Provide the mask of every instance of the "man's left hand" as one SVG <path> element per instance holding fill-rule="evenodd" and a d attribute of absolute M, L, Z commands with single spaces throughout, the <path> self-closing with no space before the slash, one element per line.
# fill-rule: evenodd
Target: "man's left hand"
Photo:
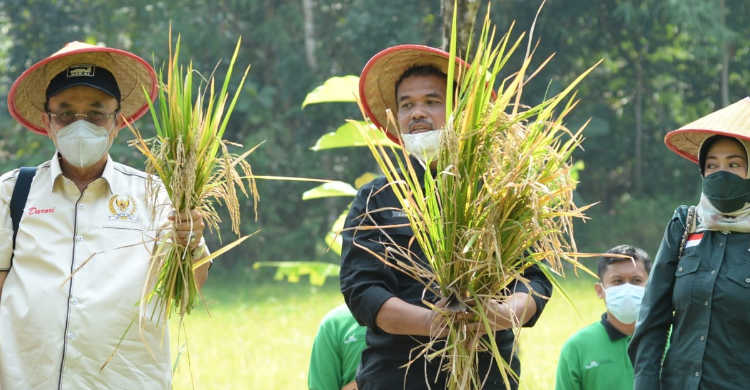
<path fill-rule="evenodd" d="M 493 331 L 497 331 L 522 326 L 536 314 L 537 308 L 536 303 L 529 293 L 515 293 L 511 295 L 502 303 L 496 300 L 491 300 L 489 305 L 485 307 L 485 313 Z M 483 325 L 478 328 L 484 333 L 486 330 Z"/>

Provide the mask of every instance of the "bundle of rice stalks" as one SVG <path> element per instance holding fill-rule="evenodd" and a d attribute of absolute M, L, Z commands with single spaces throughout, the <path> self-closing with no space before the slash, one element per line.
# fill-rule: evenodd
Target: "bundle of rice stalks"
<path fill-rule="evenodd" d="M 149 106 L 156 128 L 156 138 L 144 139 L 134 127 L 135 140 L 131 143 L 147 157 L 146 171 L 159 178 L 150 182 L 149 191 L 155 214 L 165 205 L 159 200 L 165 190 L 172 206 L 178 213 L 190 210 L 198 210 L 210 231 L 218 233 L 219 215 L 214 204 L 224 205 L 229 212 L 233 232 L 239 235 L 240 217 L 238 193 L 253 197 L 256 208 L 258 198 L 250 164 L 244 159 L 256 148 L 251 149 L 239 156 L 229 152 L 228 145 L 238 146 L 222 139 L 250 66 L 248 66 L 231 100 L 228 92 L 230 77 L 241 45 L 239 39 L 220 92 L 216 94 L 213 74 L 207 79 L 199 78 L 196 91 L 192 62 L 185 67 L 179 63 L 180 37 L 172 52 L 170 32 L 170 55 L 166 77 L 160 72 L 161 83 L 157 103 L 149 102 Z M 173 229 L 158 236 L 148 283 L 144 284 L 141 305 L 154 303 L 152 316 L 166 323 L 174 310 L 182 317 L 198 304 L 200 293 L 196 283 L 194 270 L 240 243 L 250 236 L 244 236 L 194 263 L 191 249 L 177 243 L 176 233 Z"/>
<path fill-rule="evenodd" d="M 564 119 L 574 105 L 573 89 L 593 67 L 582 74 L 560 93 L 531 108 L 520 103 L 524 86 L 533 76 L 526 75 L 533 55 L 528 49 L 520 69 L 500 82 L 496 99 L 492 99 L 493 87 L 508 61 L 523 39 L 523 35 L 513 42 L 510 37 L 512 28 L 496 44 L 487 16 L 469 69 L 459 79 L 458 91 L 453 91 L 456 44 L 455 19 L 447 84 L 446 125 L 442 132 L 436 170 L 426 169 L 424 175 L 418 174 L 412 162 L 402 151 L 377 145 L 369 127 L 359 126 L 362 134 L 399 200 L 413 232 L 429 263 L 427 268 L 417 259 L 387 263 L 421 281 L 439 297 L 449 298 L 451 309 L 444 312 L 448 334 L 444 344 L 430 343 L 420 353 L 431 359 L 442 359 L 444 370 L 450 371 L 449 389 L 480 388 L 485 374 L 477 371 L 478 352 L 492 353 L 510 389 L 508 377 L 513 375 L 500 353 L 493 337 L 481 338 L 482 333 L 494 333 L 486 309 L 506 300 L 502 290 L 514 282 L 525 283 L 521 272 L 536 264 L 554 281 L 552 273 L 561 272 L 564 261 L 578 265 L 571 219 L 582 218 L 584 209 L 574 205 L 573 196 L 576 182 L 571 175 L 571 153 L 582 143 L 581 131 L 571 132 L 563 125 Z M 466 327 L 467 317 L 480 321 L 480 329 Z M 385 251 L 394 250 L 408 258 L 409 249 L 390 247 Z M 517 319 L 512 328 L 521 329 Z M 390 125 L 397 127 L 392 117 Z M 474 313 L 468 317 L 463 311 Z"/>

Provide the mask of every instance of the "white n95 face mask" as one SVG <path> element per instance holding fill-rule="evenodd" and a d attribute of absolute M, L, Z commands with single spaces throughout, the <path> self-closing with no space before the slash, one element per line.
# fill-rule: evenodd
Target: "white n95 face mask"
<path fill-rule="evenodd" d="M 412 155 L 423 162 L 430 162 L 436 159 L 439 150 L 441 130 L 433 130 L 415 134 L 402 134 L 401 136 L 404 144 L 404 148 Z"/>
<path fill-rule="evenodd" d="M 637 320 L 645 290 L 645 287 L 626 283 L 618 286 L 613 286 L 605 289 L 605 303 L 608 311 L 624 324 L 632 324 Z"/>
<path fill-rule="evenodd" d="M 104 127 L 93 124 L 85 120 L 77 120 L 55 132 L 57 136 L 57 148 L 64 158 L 71 164 L 77 167 L 82 168 L 90 167 L 100 160 L 103 155 L 108 152 L 111 145 L 109 135 L 114 125 L 109 130 Z"/>

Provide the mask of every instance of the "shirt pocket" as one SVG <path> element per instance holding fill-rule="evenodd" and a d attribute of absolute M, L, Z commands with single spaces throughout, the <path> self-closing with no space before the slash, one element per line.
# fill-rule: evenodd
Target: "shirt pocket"
<path fill-rule="evenodd" d="M 699 247 L 700 247 L 700 243 L 697 245 L 695 245 L 684 249 L 683 256 L 682 258 L 689 257 L 695 257 Z"/>
<path fill-rule="evenodd" d="M 685 309 L 691 304 L 692 291 L 692 287 L 694 283 L 700 263 L 700 259 L 694 251 L 690 255 L 686 252 L 682 257 L 678 264 L 675 274 L 675 281 L 673 293 L 673 302 L 675 309 Z"/>
<path fill-rule="evenodd" d="M 744 288 L 750 288 L 750 264 L 744 263 L 733 267 L 729 270 L 728 279 L 736 283 Z"/>
<path fill-rule="evenodd" d="M 109 223 L 102 225 L 100 231 L 101 239 L 114 245 L 117 250 L 121 253 L 125 252 L 132 253 L 139 253 L 143 250 L 151 251 L 155 244 L 155 231 L 148 228 L 145 224 L 139 223 L 127 224 Z"/>
<path fill-rule="evenodd" d="M 413 231 L 407 218 L 403 217 L 404 218 L 386 218 L 378 222 L 382 234 L 387 237 L 386 241 L 392 241 L 405 248 L 414 235 Z"/>

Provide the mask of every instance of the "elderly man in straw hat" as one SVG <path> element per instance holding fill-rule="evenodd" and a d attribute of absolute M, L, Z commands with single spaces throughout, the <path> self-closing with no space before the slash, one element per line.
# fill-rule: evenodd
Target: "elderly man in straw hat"
<path fill-rule="evenodd" d="M 629 351 L 634 366 L 634 388 L 639 390 L 678 389 L 692 390 L 709 389 L 713 390 L 748 389 L 750 381 L 750 353 L 750 310 L 747 305 L 750 299 L 750 98 L 747 97 L 669 133 L 664 137 L 668 148 L 700 166 L 695 172 L 701 174 L 702 192 L 695 207 L 678 206 L 668 223 L 647 285 Z"/>
<path fill-rule="evenodd" d="M 436 302 L 437 298 L 424 289 L 423 283 L 382 263 L 374 254 L 384 254 L 386 241 L 392 240 L 401 247 L 408 248 L 427 264 L 421 249 L 412 243 L 413 235 L 399 202 L 385 178 L 379 178 L 360 188 L 348 214 L 344 230 L 341 272 L 341 290 L 355 318 L 367 327 L 367 347 L 363 352 L 356 382 L 361 390 L 388 389 L 443 389 L 446 384 L 446 373 L 440 370 L 441 359 L 427 360 L 417 354 L 417 347 L 429 341 L 433 322 L 439 315 L 425 305 L 423 301 Z M 416 45 L 402 45 L 387 49 L 375 55 L 364 68 L 360 80 L 360 94 L 365 112 L 376 126 L 384 130 L 393 141 L 402 142 L 413 157 L 426 161 L 437 151 L 439 130 L 445 125 L 447 75 L 450 54 L 432 48 Z M 514 312 L 525 326 L 533 326 L 544 308 L 553 287 L 538 267 L 533 267 L 524 272 L 529 284 L 520 283 L 509 286 L 507 304 L 497 305 L 495 319 L 495 337 L 499 350 L 516 375 L 520 375 L 520 362 L 513 352 L 515 338 L 508 320 Z M 480 375 L 488 375 L 483 389 L 506 389 L 502 374 L 489 353 L 480 358 Z M 395 113 L 403 140 L 391 126 L 386 127 L 388 109 Z M 457 68 L 468 68 L 467 64 L 457 58 Z M 511 379 L 510 388 L 517 388 L 516 380 Z M 436 305 L 443 308 L 447 302 L 440 300 Z M 364 225 L 381 227 L 377 229 L 367 229 Z"/>
<path fill-rule="evenodd" d="M 176 217 L 168 210 L 153 216 L 146 190 L 147 174 L 113 161 L 107 153 L 121 128 L 143 115 L 148 109 L 143 87 L 154 97 L 157 90 L 155 71 L 141 58 L 126 51 L 74 42 L 25 71 L 12 86 L 8 97 L 10 114 L 29 130 L 49 137 L 58 150 L 52 159 L 38 166 L 30 175 L 15 170 L 0 177 L 0 217 L 3 221 L 0 243 L 0 389 L 169 389 L 171 381 L 171 363 L 168 339 L 162 344 L 162 335 L 169 331 L 145 318 L 139 333 L 137 304 L 148 276 L 154 232 L 173 224 L 181 244 L 194 249 L 198 257 L 205 256 L 202 234 L 204 227 L 201 217 L 195 210 Z M 200 285 L 207 279 L 207 265 L 196 271 Z M 12 222 L 11 209 L 19 211 L 19 218 Z"/>

